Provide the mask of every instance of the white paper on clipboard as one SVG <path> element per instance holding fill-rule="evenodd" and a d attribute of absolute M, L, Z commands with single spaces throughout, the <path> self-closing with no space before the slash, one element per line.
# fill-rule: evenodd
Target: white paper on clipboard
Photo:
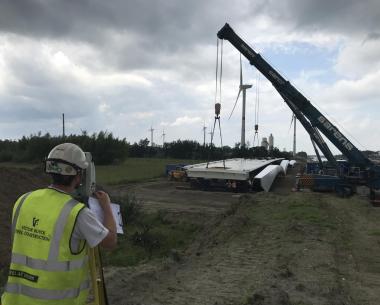
<path fill-rule="evenodd" d="M 114 219 L 115 219 L 117 229 L 117 233 L 120 234 L 124 234 L 123 230 L 123 226 L 122 217 L 120 210 L 120 205 L 113 203 L 111 203 L 111 207 Z M 98 199 L 97 199 L 93 197 L 89 197 L 89 201 L 88 202 L 90 210 L 94 213 L 99 221 L 103 222 L 104 217 L 102 208 L 101 207 L 99 203 Z"/>

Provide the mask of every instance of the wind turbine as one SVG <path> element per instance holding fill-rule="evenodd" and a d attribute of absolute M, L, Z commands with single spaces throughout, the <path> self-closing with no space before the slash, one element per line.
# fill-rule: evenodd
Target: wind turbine
<path fill-rule="evenodd" d="M 162 132 L 162 136 L 163 142 L 162 147 L 164 147 L 165 141 L 165 135 L 166 135 L 164 131 L 164 128 Z"/>
<path fill-rule="evenodd" d="M 66 114 L 62 113 L 62 138 L 65 138 L 65 115 Z"/>
<path fill-rule="evenodd" d="M 295 115 L 293 112 L 292 117 L 289 129 L 289 131 L 293 123 L 294 130 L 293 131 L 293 157 L 295 157 L 296 153 L 296 122 L 297 120 Z"/>
<path fill-rule="evenodd" d="M 149 130 L 151 133 L 151 147 L 155 146 L 153 144 L 153 132 L 154 130 L 152 126 L 151 127 Z"/>
<path fill-rule="evenodd" d="M 207 127 L 205 126 L 205 122 L 204 125 L 202 129 L 203 129 L 203 138 L 204 142 L 203 140 L 203 146 L 205 146 L 206 140 L 206 133 Z"/>
<path fill-rule="evenodd" d="M 211 131 L 207 133 L 210 135 L 210 143 L 211 145 L 211 140 L 213 137 L 213 132 Z M 211 130 L 212 130 L 212 129 L 211 128 Z"/>
<path fill-rule="evenodd" d="M 246 102 L 246 90 L 252 87 L 252 85 L 247 84 L 243 84 L 242 66 L 241 55 L 240 53 L 240 80 L 239 91 L 233 108 L 229 117 L 230 120 L 238 101 L 241 92 L 243 92 L 242 105 L 242 119 L 241 134 L 241 138 L 240 145 L 242 149 L 245 145 L 245 122 Z"/>

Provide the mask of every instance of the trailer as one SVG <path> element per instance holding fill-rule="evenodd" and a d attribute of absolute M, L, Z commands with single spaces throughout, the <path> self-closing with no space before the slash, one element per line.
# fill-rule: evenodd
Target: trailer
<path fill-rule="evenodd" d="M 273 164 L 279 165 L 283 158 L 267 159 L 253 159 L 235 158 L 233 159 L 229 159 L 204 163 L 189 165 L 184 167 L 188 178 L 192 186 L 203 189 L 216 188 L 226 188 L 235 191 L 247 191 L 252 190 L 253 178 L 267 166 Z"/>

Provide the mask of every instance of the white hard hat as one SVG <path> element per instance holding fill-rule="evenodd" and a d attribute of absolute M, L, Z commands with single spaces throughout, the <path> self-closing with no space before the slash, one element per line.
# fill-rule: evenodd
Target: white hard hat
<path fill-rule="evenodd" d="M 86 160 L 86 156 L 82 149 L 78 146 L 72 143 L 64 143 L 56 146 L 51 150 L 46 160 L 46 172 L 51 173 L 65 175 L 76 175 L 78 172 L 78 170 L 85 169 L 87 168 L 89 164 Z"/>

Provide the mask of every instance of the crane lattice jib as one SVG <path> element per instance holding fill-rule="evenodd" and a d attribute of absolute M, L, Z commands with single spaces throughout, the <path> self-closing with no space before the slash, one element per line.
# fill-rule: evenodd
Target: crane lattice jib
<path fill-rule="evenodd" d="M 311 104 L 309 100 L 300 93 L 290 82 L 285 79 L 268 63 L 238 36 L 227 23 L 217 34 L 218 38 L 227 40 L 249 60 L 250 64 L 254 66 L 268 79 L 283 98 L 285 102 L 289 105 L 288 101 L 292 102 L 299 110 L 309 120 L 311 125 L 318 128 L 348 159 L 351 164 L 357 166 L 364 168 L 373 167 L 374 164 L 359 151 L 343 134 L 337 127 L 333 124 L 317 109 Z"/>

